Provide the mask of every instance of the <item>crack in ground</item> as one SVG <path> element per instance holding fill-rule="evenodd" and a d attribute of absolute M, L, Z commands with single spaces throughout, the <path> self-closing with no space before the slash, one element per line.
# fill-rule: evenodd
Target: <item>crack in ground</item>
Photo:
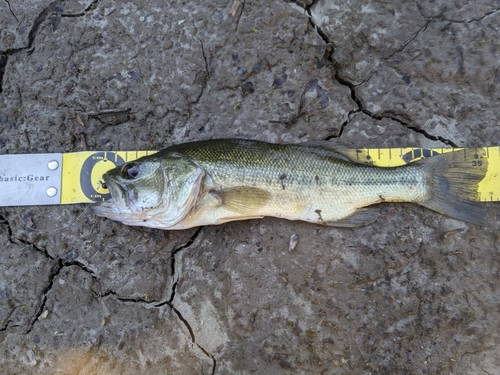
<path fill-rule="evenodd" d="M 356 87 L 350 82 L 340 77 L 337 70 L 335 73 L 335 80 L 343 86 L 348 87 L 351 93 L 351 98 L 356 104 L 360 112 L 361 112 L 375 120 L 379 121 L 381 120 L 388 119 L 394 121 L 407 128 L 417 133 L 421 134 L 428 139 L 441 142 L 452 147 L 458 147 L 456 143 L 449 139 L 439 136 L 433 135 L 416 125 L 411 125 L 411 119 L 405 114 L 392 113 L 389 111 L 385 111 L 378 115 L 365 108 L 362 101 L 358 96 L 356 92 Z M 330 62 L 336 65 L 339 65 L 336 61 L 329 57 Z M 348 121 L 343 126 L 347 125 Z"/>
<path fill-rule="evenodd" d="M 191 237 L 185 244 L 178 247 L 171 252 L 171 277 L 174 281 L 171 294 L 168 300 L 162 304 L 171 304 L 175 296 L 175 291 L 177 284 L 177 280 L 174 279 L 176 274 L 175 269 L 175 264 L 176 260 L 175 257 L 178 252 L 191 246 L 198 237 L 204 227 L 198 227 L 195 232 Z M 156 307 L 160 307 L 163 305 L 161 304 Z"/>
<path fill-rule="evenodd" d="M 140 303 L 151 304 L 155 303 L 157 301 L 152 301 L 145 297 L 143 298 L 139 297 L 131 298 L 126 297 L 122 297 L 112 290 L 110 290 L 103 294 L 97 293 L 93 291 L 94 294 L 100 298 L 103 298 L 108 296 L 112 296 L 116 299 L 122 302 L 136 303 Z"/>
<path fill-rule="evenodd" d="M 42 249 L 38 247 L 32 243 L 26 240 L 19 238 L 15 237 L 17 238 L 14 238 L 14 242 L 15 244 L 17 240 L 17 242 L 28 246 L 30 250 L 34 250 L 41 253 L 47 258 L 51 260 L 55 260 L 55 258 L 49 254 L 47 250 L 46 249 Z"/>
<path fill-rule="evenodd" d="M 7 331 L 7 330 L 12 322 L 12 319 L 10 319 L 15 310 L 15 308 L 13 308 L 7 317 L 6 317 L 2 323 L 5 324 L 1 327 L 0 328 L 0 332 L 2 332 Z"/>
<path fill-rule="evenodd" d="M 349 88 L 351 94 L 351 98 L 356 104 L 359 111 L 373 119 L 379 121 L 384 119 L 388 119 L 394 121 L 411 130 L 421 134 L 426 138 L 435 141 L 439 141 L 447 145 L 454 147 L 459 147 L 452 140 L 439 136 L 435 136 L 422 129 L 416 125 L 411 125 L 411 119 L 407 115 L 403 114 L 392 113 L 389 111 L 384 111 L 379 115 L 375 114 L 367 109 L 362 102 L 362 100 L 358 97 L 355 86 L 350 82 L 340 77 L 337 70 L 335 74 L 335 79 L 342 85 Z M 330 57 L 329 60 L 333 63 L 338 65 L 338 63 Z M 344 127 L 348 124 L 345 122 Z"/>
<path fill-rule="evenodd" d="M 34 250 L 34 251 L 42 253 L 45 257 L 51 260 L 55 260 L 55 258 L 50 255 L 46 249 L 42 249 L 38 247 L 34 244 L 26 240 L 16 237 L 13 236 L 12 228 L 10 223 L 5 216 L 1 215 L 0 216 L 0 224 L 6 225 L 7 229 L 7 234 L 9 242 L 13 244 L 23 244 L 28 246 L 30 250 Z"/>
<path fill-rule="evenodd" d="M 351 122 L 353 117 L 358 113 L 361 112 L 359 109 L 354 109 L 356 110 L 352 110 L 348 113 L 347 118 L 339 127 L 339 129 L 336 135 L 333 135 L 326 138 L 325 140 L 330 140 L 334 138 L 341 138 L 342 135 L 346 126 Z"/>
<path fill-rule="evenodd" d="M 416 5 L 422 17 L 423 17 L 428 21 L 434 20 L 460 24 L 461 23 L 468 23 L 479 22 L 483 20 L 485 18 L 499 11 L 500 11 L 500 8 L 496 8 L 490 11 L 485 13 L 477 18 L 473 18 L 469 20 L 463 19 L 461 20 L 443 17 L 442 16 L 434 17 L 430 17 L 425 14 L 418 1 L 415 1 Z"/>
<path fill-rule="evenodd" d="M 456 148 L 459 146 L 451 140 L 440 136 L 435 136 L 422 129 L 416 125 L 411 125 L 411 120 L 404 114 L 392 113 L 388 111 L 381 112 L 383 113 L 379 115 L 373 113 L 364 107 L 361 99 L 357 95 L 356 91 L 356 87 L 350 82 L 340 77 L 336 71 L 335 78 L 340 84 L 349 88 L 351 93 L 351 99 L 355 102 L 359 109 L 359 111 L 375 120 L 379 121 L 384 119 L 388 119 L 394 121 L 407 128 L 411 130 L 421 134 L 426 138 L 435 141 L 439 141 L 445 144 Z M 401 117 L 405 118 L 407 119 L 402 119 Z"/>
<path fill-rule="evenodd" d="M 10 223 L 6 218 L 5 216 L 1 215 L 0 216 L 0 224 L 2 224 L 6 226 L 7 228 L 7 234 L 9 242 L 13 244 L 15 243 L 13 239 L 12 229 Z"/>
<path fill-rule="evenodd" d="M 97 8 L 97 4 L 99 3 L 99 0 L 93 0 L 82 12 L 73 14 L 67 13 L 69 14 L 64 13 L 60 16 L 63 17 L 69 18 L 76 17 L 80 17 L 85 16 L 88 12 L 93 10 Z"/>
<path fill-rule="evenodd" d="M 161 302 L 138 297 L 134 298 L 121 297 L 114 290 L 110 290 L 103 294 L 99 294 L 94 291 L 92 291 L 97 297 L 102 298 L 109 296 L 111 296 L 121 302 L 130 303 L 138 303 L 150 305 L 156 308 L 159 308 L 168 305 L 178 318 L 184 325 L 188 331 L 192 343 L 198 347 L 204 354 L 212 360 L 212 370 L 211 375 L 215 375 L 216 363 L 217 363 L 215 357 L 206 350 L 206 349 L 196 342 L 195 334 L 191 326 L 187 320 L 183 316 L 179 310 L 173 306 L 172 301 L 165 301 Z M 185 248 L 188 246 L 184 246 L 178 249 L 181 250 L 181 248 Z M 175 286 L 172 288 L 175 289 Z M 177 283 L 173 284 L 176 285 Z"/>
<path fill-rule="evenodd" d="M 40 26 L 48 15 L 55 11 L 57 8 L 61 6 L 61 0 L 56 0 L 51 3 L 45 8 L 44 8 L 36 18 L 33 24 L 33 26 L 28 35 L 28 47 L 23 47 L 19 49 L 13 50 L 13 52 L 18 52 L 22 50 L 31 49 L 37 34 L 39 30 Z"/>
<path fill-rule="evenodd" d="M 98 284 L 99 282 L 99 281 L 94 271 L 89 268 L 83 263 L 77 260 L 72 260 L 67 262 L 63 261 L 63 267 L 75 266 L 79 268 L 90 275 Z"/>
<path fill-rule="evenodd" d="M 101 298 L 108 296 L 112 296 L 121 302 L 138 303 L 150 305 L 156 308 L 160 308 L 166 305 L 175 313 L 178 318 L 184 325 L 188 331 L 192 342 L 195 345 L 208 357 L 212 360 L 213 365 L 211 375 L 214 375 L 217 363 L 215 357 L 206 350 L 206 349 L 196 342 L 196 338 L 192 327 L 187 319 L 183 317 L 182 313 L 174 306 L 173 302 L 177 285 L 177 280 L 175 280 L 172 287 L 172 291 L 170 296 L 167 300 L 163 301 L 150 300 L 146 297 L 143 298 L 139 297 L 134 298 L 120 297 L 115 291 L 110 290 L 103 294 L 98 294 L 93 292 Z M 171 254 L 171 275 L 172 279 L 175 279 L 176 272 L 175 271 L 175 255 L 181 251 L 190 247 L 196 240 L 199 236 L 203 228 L 199 226 L 195 232 L 186 243 L 173 250 Z"/>
<path fill-rule="evenodd" d="M 395 55 L 402 52 L 405 48 L 417 38 L 420 33 L 425 31 L 430 23 L 431 21 L 432 20 L 427 20 L 425 24 L 416 32 L 414 36 L 413 36 L 397 50 L 390 54 L 386 59 L 387 60 L 389 60 Z"/>
<path fill-rule="evenodd" d="M 477 22 L 483 20 L 484 18 L 489 16 L 499 11 L 500 11 L 500 8 L 497 8 L 493 10 L 489 12 L 488 12 L 481 16 L 477 18 L 467 21 L 467 23 Z"/>
<path fill-rule="evenodd" d="M 51 273 L 48 284 L 42 293 L 41 302 L 36 312 L 30 322 L 28 329 L 24 334 L 28 334 L 32 329 L 35 323 L 43 312 L 46 302 L 47 298 L 47 294 L 52 287 L 54 278 L 58 275 L 61 269 L 62 261 L 61 259 L 58 259 L 57 264 L 54 264 L 51 268 Z M 48 253 L 46 249 L 41 249 L 36 246 L 28 241 L 18 238 L 14 238 L 11 225 L 4 215 L 0 215 L 1 224 L 6 225 L 7 229 L 7 233 L 9 242 L 13 244 L 23 244 L 29 247 L 30 250 L 34 250 L 41 253 L 50 260 L 54 261 L 54 258 Z M 4 327 L 0 328 L 0 331 L 4 331 L 8 328 L 10 321 L 11 323 L 10 317 L 16 309 L 18 307 L 12 308 L 12 310 Z"/>
<path fill-rule="evenodd" d="M 339 72 L 340 64 L 333 58 L 333 54 L 335 46 L 330 40 L 328 36 L 319 26 L 315 24 L 312 18 L 311 7 L 315 4 L 315 0 L 311 5 L 303 8 L 308 16 L 309 22 L 312 27 L 317 33 L 327 46 L 331 47 L 330 51 L 326 50 L 325 59 L 331 63 L 335 70 L 334 78 L 343 86 L 347 87 L 350 91 L 351 99 L 356 103 L 357 109 L 349 113 L 348 118 L 340 127 L 338 135 L 330 138 L 339 138 L 342 134 L 344 129 L 352 119 L 355 113 L 361 112 L 366 115 L 377 121 L 385 119 L 393 120 L 408 129 L 423 135 L 426 138 L 435 141 L 439 141 L 452 147 L 459 147 L 452 140 L 439 136 L 435 136 L 416 125 L 412 125 L 411 119 L 405 114 L 400 114 L 390 111 L 385 111 L 380 114 L 375 114 L 366 108 L 356 91 L 356 86 L 352 83 L 340 77 Z M 410 43 L 423 31 L 428 27 L 429 19 L 426 24 L 418 30 L 414 36 L 397 51 L 389 56 L 402 51 Z"/>
<path fill-rule="evenodd" d="M 45 306 L 47 301 L 48 295 L 53 286 L 55 279 L 65 267 L 75 266 L 87 273 L 98 283 L 100 282 L 94 272 L 83 263 L 77 260 L 71 259 L 66 262 L 65 258 L 67 255 L 57 258 L 51 256 L 47 250 L 38 247 L 29 241 L 19 238 L 13 236 L 10 224 L 6 218 L 2 215 L 0 215 L 0 219 L 7 228 L 8 236 L 11 243 L 23 244 L 29 247 L 30 250 L 34 250 L 44 255 L 48 259 L 54 262 L 51 268 L 46 287 L 43 290 L 41 294 L 41 301 L 33 317 L 30 321 L 29 327 L 25 333 L 26 334 L 30 333 L 34 326 L 34 325 L 44 311 Z M 7 325 L 3 328 L 7 329 L 8 321 Z"/>
<path fill-rule="evenodd" d="M 8 60 L 8 56 L 7 54 L 2 52 L 1 54 L 0 52 L 0 94 L 2 93 L 3 89 L 3 79 L 5 72 L 6 65 Z"/>
<path fill-rule="evenodd" d="M 7 63 L 8 61 L 8 57 L 25 50 L 30 50 L 32 47 L 37 34 L 39 30 L 40 26 L 50 13 L 51 14 L 58 6 L 59 8 L 62 0 L 56 0 L 43 9 L 35 19 L 32 27 L 28 35 L 28 45 L 24 47 L 9 49 L 5 51 L 0 52 L 0 95 L 3 90 L 3 80 Z M 10 10 L 10 4 L 7 0 L 3 0 L 8 4 Z"/>
<path fill-rule="evenodd" d="M 202 50 L 202 54 L 205 64 L 205 71 L 207 75 L 206 79 L 207 81 L 210 76 L 210 72 L 209 68 L 211 63 L 211 60 L 212 56 L 210 56 L 210 63 L 208 59 L 207 59 L 204 47 L 203 41 L 200 39 L 201 48 Z"/>
<path fill-rule="evenodd" d="M 237 22 L 236 20 L 235 30 L 238 30 L 240 20 L 242 16 L 245 6 L 245 1 L 241 1 L 241 8 L 240 10 L 236 12 L 235 16 L 237 16 Z"/>
<path fill-rule="evenodd" d="M 458 363 L 459 366 L 462 360 L 463 360 L 464 356 L 469 355 L 475 355 L 483 352 L 488 351 L 498 346 L 499 345 L 491 345 L 489 346 L 484 348 L 480 348 L 474 351 L 466 351 L 462 354 Z M 486 372 L 485 370 L 481 368 L 481 370 L 485 371 Z"/>
<path fill-rule="evenodd" d="M 89 274 L 98 284 L 100 282 L 94 272 L 85 265 L 79 261 L 73 260 L 65 262 L 62 257 L 59 257 L 51 268 L 48 283 L 41 294 L 42 296 L 41 301 L 37 310 L 30 322 L 29 326 L 25 334 L 29 334 L 33 328 L 35 323 L 38 321 L 39 317 L 43 314 L 48 297 L 48 294 L 52 288 L 56 278 L 65 267 L 75 266 L 81 269 L 85 272 Z M 54 258 L 48 255 L 49 259 L 54 260 Z M 41 252 L 47 254 L 46 250 Z M 31 246 L 36 247 L 31 244 Z"/>
<path fill-rule="evenodd" d="M 162 302 L 153 306 L 160 307 L 165 305 L 168 305 L 181 321 L 182 321 L 189 332 L 193 344 L 195 344 L 207 357 L 211 358 L 213 364 L 212 369 L 211 375 L 215 374 L 216 365 L 216 361 L 215 357 L 211 354 L 204 348 L 196 342 L 196 338 L 193 330 L 187 319 L 185 319 L 180 311 L 174 306 L 173 301 L 175 296 L 175 292 L 177 285 L 177 280 L 175 280 L 175 255 L 181 251 L 190 247 L 196 240 L 199 236 L 203 228 L 204 227 L 198 227 L 194 234 L 191 237 L 185 244 L 178 247 L 172 251 L 171 258 L 171 276 L 174 281 L 172 288 L 172 292 L 168 301 Z"/>
<path fill-rule="evenodd" d="M 15 14 L 13 10 L 9 1 L 8 0 L 4 0 L 4 2 L 6 2 L 8 6 L 10 12 L 14 17 L 19 24 L 19 20 Z"/>
<path fill-rule="evenodd" d="M 37 310 L 34 315 L 30 322 L 29 326 L 25 334 L 26 335 L 30 333 L 33 328 L 35 323 L 41 315 L 43 313 L 46 303 L 48 297 L 47 296 L 49 292 L 52 288 L 54 283 L 55 278 L 58 276 L 63 267 L 62 260 L 58 259 L 57 263 L 52 266 L 48 282 L 42 293 L 42 298 Z"/>
<path fill-rule="evenodd" d="M 312 16 L 311 9 L 318 0 L 314 0 L 310 5 L 303 8 L 308 17 L 309 21 L 309 23 L 311 26 L 318 34 L 325 43 L 326 44 L 335 47 L 335 45 L 330 41 L 328 37 L 322 30 L 318 25 L 316 25 L 312 19 Z M 331 53 L 333 53 L 333 47 L 329 56 L 328 55 L 326 59 L 330 61 Z M 299 7 L 300 7 L 300 4 L 296 3 Z"/>

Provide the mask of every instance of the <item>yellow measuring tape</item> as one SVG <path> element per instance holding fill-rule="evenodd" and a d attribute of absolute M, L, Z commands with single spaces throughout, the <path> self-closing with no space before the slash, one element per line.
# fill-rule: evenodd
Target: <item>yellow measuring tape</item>
<path fill-rule="evenodd" d="M 102 177 L 104 173 L 126 162 L 134 160 L 138 158 L 156 153 L 158 151 L 103 151 L 99 152 L 87 151 L 82 152 L 68 153 L 62 155 L 61 197 L 60 204 L 85 203 L 99 202 L 109 198 L 109 191 L 102 186 Z"/>
<path fill-rule="evenodd" d="M 61 199 L 60 204 L 85 203 L 99 202 L 109 198 L 109 191 L 102 186 L 102 175 L 107 171 L 126 162 L 134 160 L 140 157 L 156 153 L 156 151 L 106 151 L 96 152 L 84 151 L 86 152 L 67 153 L 62 155 Z M 358 158 L 362 162 L 384 167 L 400 166 L 427 157 L 449 152 L 456 152 L 462 149 L 436 148 L 432 149 L 414 148 L 370 148 L 368 149 L 357 149 Z M 500 201 L 500 145 L 491 147 L 477 148 L 477 152 L 483 152 L 488 161 L 488 170 L 485 177 L 478 186 L 478 201 L 485 202 Z M 470 161 L 473 163 L 482 161 Z"/>

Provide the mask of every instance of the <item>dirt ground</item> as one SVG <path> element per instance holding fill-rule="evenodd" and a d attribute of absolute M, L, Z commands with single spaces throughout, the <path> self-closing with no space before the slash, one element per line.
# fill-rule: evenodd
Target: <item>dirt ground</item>
<path fill-rule="evenodd" d="M 87 205 L 4 208 L 0 209 L 0 373 L 11 374 L 500 374 L 500 206 L 487 204 L 488 226 L 469 225 L 410 204 L 385 204 L 381 218 L 369 227 L 338 229 L 272 218 L 180 231 L 166 231 L 129 227 L 94 215 Z M 0 154 L 105 150 L 159 149 L 173 143 L 231 136 L 283 143 L 338 138 L 360 146 L 403 147 L 487 146 L 500 144 L 500 10 L 498 1 L 311 0 L 283 1 L 244 0 L 130 1 L 102 0 L 35 1 L 1 0 L 0 5 Z M 289 252 L 290 236 L 298 235 L 297 247 Z"/>

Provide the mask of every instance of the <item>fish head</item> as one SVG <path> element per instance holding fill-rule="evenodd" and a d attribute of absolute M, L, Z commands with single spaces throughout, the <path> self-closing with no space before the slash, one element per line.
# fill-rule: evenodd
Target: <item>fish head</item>
<path fill-rule="evenodd" d="M 161 158 L 153 155 L 133 161 L 128 162 L 105 173 L 103 177 L 106 186 L 109 190 L 111 198 L 93 207 L 95 214 L 119 221 L 125 224 L 167 229 L 180 221 L 188 214 L 198 201 L 205 174 L 203 170 L 179 154 Z"/>
<path fill-rule="evenodd" d="M 109 190 L 112 197 L 115 201 L 114 204 L 120 209 L 128 209 L 132 212 L 140 212 L 158 206 L 162 200 L 165 188 L 165 177 L 158 162 L 129 162 L 106 173 L 103 177 L 105 183 Z"/>

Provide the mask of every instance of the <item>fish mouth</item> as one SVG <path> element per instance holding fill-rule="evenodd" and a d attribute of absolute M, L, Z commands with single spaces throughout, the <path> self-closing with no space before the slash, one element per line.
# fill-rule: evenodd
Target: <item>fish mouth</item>
<path fill-rule="evenodd" d="M 130 210 L 128 197 L 124 188 L 114 181 L 105 173 L 103 177 L 105 184 L 109 191 L 110 197 L 104 201 L 96 204 L 93 207 L 95 213 L 100 216 L 110 217 L 115 215 L 121 212 Z"/>
<path fill-rule="evenodd" d="M 111 196 L 112 197 L 105 202 L 113 203 L 121 209 L 125 209 L 130 208 L 130 204 L 128 195 L 125 190 L 125 188 L 118 183 L 113 180 L 109 175 L 105 174 L 103 177 L 105 183 L 108 189 Z"/>

